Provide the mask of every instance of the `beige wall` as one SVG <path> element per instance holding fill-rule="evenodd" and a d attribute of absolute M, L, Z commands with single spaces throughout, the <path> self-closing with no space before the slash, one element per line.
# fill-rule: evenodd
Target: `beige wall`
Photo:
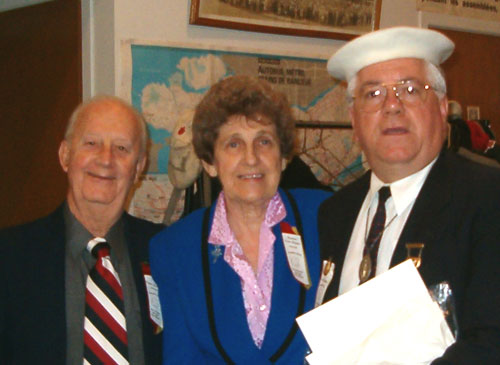
<path fill-rule="evenodd" d="M 83 60 L 84 68 L 84 98 L 101 92 L 119 94 L 122 77 L 120 46 L 123 40 L 132 39 L 165 42 L 176 42 L 227 47 L 235 46 L 252 50 L 295 52 L 327 58 L 345 42 L 335 40 L 287 36 L 231 30 L 192 25 L 188 23 L 190 0 L 84 0 L 82 4 L 84 48 Z M 398 25 L 427 26 L 435 26 L 458 30 L 500 35 L 500 22 L 490 22 L 431 13 L 416 12 L 416 0 L 382 0 L 381 20 L 380 24 L 381 28 Z"/>

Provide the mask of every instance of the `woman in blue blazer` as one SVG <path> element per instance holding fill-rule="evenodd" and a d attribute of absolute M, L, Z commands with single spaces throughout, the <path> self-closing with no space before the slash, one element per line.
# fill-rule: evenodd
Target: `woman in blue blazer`
<path fill-rule="evenodd" d="M 163 348 L 164 364 L 217 364 L 224 363 L 247 364 L 302 364 L 309 349 L 295 322 L 296 317 L 313 308 L 320 271 L 316 216 L 319 205 L 329 194 L 322 191 L 298 189 L 287 192 L 278 189 L 281 172 L 293 154 L 295 137 L 294 123 L 289 106 L 283 94 L 273 91 L 267 82 L 245 76 L 235 76 L 220 81 L 211 88 L 197 107 L 193 123 L 193 142 L 195 150 L 208 174 L 220 179 L 223 189 L 217 200 L 210 208 L 198 210 L 155 236 L 150 244 L 150 262 L 153 276 L 158 285 L 164 322 Z"/>

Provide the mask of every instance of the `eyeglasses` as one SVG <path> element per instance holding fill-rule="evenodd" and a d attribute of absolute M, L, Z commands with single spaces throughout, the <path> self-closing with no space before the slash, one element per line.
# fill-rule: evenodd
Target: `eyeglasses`
<path fill-rule="evenodd" d="M 379 84 L 363 86 L 359 91 L 358 95 L 353 98 L 359 103 L 360 109 L 366 112 L 374 112 L 379 110 L 387 99 L 388 90 L 392 90 L 400 102 L 406 105 L 417 105 L 425 101 L 429 90 L 433 89 L 430 85 L 414 80 L 407 80 L 392 84 Z"/>

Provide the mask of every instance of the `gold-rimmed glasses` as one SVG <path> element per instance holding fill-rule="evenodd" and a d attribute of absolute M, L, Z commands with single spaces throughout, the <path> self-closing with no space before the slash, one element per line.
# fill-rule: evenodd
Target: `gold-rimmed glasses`
<path fill-rule="evenodd" d="M 357 94 L 353 98 L 363 112 L 374 112 L 379 110 L 386 101 L 389 90 L 393 91 L 400 102 L 406 105 L 417 105 L 425 101 L 427 97 L 428 91 L 432 89 L 432 86 L 422 83 L 417 80 L 404 80 L 399 82 L 390 84 L 368 84 L 361 87 Z"/>

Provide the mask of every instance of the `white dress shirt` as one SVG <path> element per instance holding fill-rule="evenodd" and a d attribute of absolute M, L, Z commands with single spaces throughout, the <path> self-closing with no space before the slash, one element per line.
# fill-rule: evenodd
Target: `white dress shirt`
<path fill-rule="evenodd" d="M 404 226 L 416 199 L 432 167 L 437 159 L 437 156 L 432 162 L 416 173 L 388 185 L 391 191 L 391 197 L 385 202 L 386 212 L 385 227 L 381 239 L 377 259 L 376 275 L 386 272 L 389 268 L 394 251 Z M 363 255 L 366 238 L 378 204 L 378 190 L 385 185 L 372 171 L 371 176 L 370 187 L 359 212 L 350 240 L 343 266 L 339 289 L 339 295 L 359 286 L 359 268 Z"/>

